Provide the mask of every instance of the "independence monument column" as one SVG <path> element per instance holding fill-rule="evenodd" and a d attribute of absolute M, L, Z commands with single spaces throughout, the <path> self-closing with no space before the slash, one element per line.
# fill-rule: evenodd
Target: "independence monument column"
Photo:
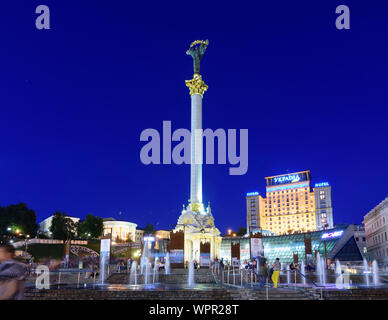
<path fill-rule="evenodd" d="M 202 192 L 202 172 L 203 150 L 202 132 L 197 129 L 202 129 L 202 101 L 204 92 L 209 88 L 204 82 L 200 74 L 200 62 L 205 52 L 209 42 L 208 40 L 204 41 L 198 40 L 192 43 L 186 53 L 187 55 L 191 55 L 193 59 L 194 69 L 193 79 L 185 81 L 187 86 L 190 90 L 191 100 L 191 182 L 190 195 L 191 209 L 194 211 L 203 211 Z"/>
<path fill-rule="evenodd" d="M 190 91 L 191 101 L 191 137 L 190 198 L 188 206 L 184 205 L 173 233 L 179 232 L 183 232 L 184 236 L 184 261 L 187 265 L 192 259 L 199 261 L 201 267 L 205 267 L 209 266 L 210 260 L 220 257 L 220 250 L 221 242 L 220 231 L 215 227 L 212 212 L 209 204 L 205 210 L 202 195 L 202 164 L 203 150 L 202 125 L 202 103 L 203 95 L 208 87 L 202 79 L 200 72 L 200 61 L 204 54 L 208 45 L 209 41 L 196 40 L 192 43 L 186 53 L 193 58 L 194 66 L 194 74 L 192 79 L 185 82 Z M 173 250 L 177 252 L 182 250 Z"/>

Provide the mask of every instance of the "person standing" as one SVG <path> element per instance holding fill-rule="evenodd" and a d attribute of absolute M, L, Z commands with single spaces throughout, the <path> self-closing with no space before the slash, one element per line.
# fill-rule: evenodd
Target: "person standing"
<path fill-rule="evenodd" d="M 268 273 L 268 267 L 266 259 L 265 260 L 264 256 L 260 255 L 258 258 L 258 273 L 260 285 L 262 287 L 264 287 L 266 282 L 266 278 Z"/>
<path fill-rule="evenodd" d="M 0 300 L 24 300 L 24 282 L 27 275 L 27 269 L 26 265 L 18 262 L 14 260 L 15 252 L 15 248 L 11 245 L 7 245 L 3 246 L 0 246 Z"/>
<path fill-rule="evenodd" d="M 219 263 L 220 265 L 221 273 L 223 271 L 224 267 L 224 265 L 223 258 L 221 258 Z"/>
<path fill-rule="evenodd" d="M 278 258 L 276 258 L 275 262 L 272 266 L 273 271 L 272 276 L 271 278 L 274 285 L 274 288 L 277 288 L 281 267 L 280 259 Z"/>

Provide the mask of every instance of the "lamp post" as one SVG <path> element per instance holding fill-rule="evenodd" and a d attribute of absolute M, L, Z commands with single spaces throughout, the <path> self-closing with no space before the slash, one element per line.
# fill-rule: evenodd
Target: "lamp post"
<path fill-rule="evenodd" d="M 27 252 L 28 246 L 28 239 L 31 237 L 28 235 L 26 235 L 25 244 L 25 252 Z"/>
<path fill-rule="evenodd" d="M 326 239 L 324 239 L 324 249 L 325 261 L 327 264 L 327 252 Z M 324 224 L 324 230 L 326 230 L 328 226 L 328 224 Z"/>

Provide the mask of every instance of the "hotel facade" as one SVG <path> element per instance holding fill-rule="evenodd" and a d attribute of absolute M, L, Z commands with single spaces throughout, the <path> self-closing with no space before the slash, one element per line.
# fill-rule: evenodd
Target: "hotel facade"
<path fill-rule="evenodd" d="M 247 229 L 248 233 L 259 229 L 270 231 L 277 235 L 283 235 L 296 233 L 316 231 L 333 228 L 333 214 L 331 194 L 331 187 L 328 182 L 316 183 L 312 189 L 311 182 L 311 174 L 309 170 L 299 172 L 281 175 L 266 177 L 266 196 L 264 197 L 257 192 L 251 192 L 246 194 L 247 216 Z"/>

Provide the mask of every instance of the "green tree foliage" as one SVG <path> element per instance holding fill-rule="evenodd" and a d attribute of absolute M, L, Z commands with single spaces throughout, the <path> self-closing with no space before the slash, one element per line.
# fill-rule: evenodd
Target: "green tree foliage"
<path fill-rule="evenodd" d="M 77 224 L 72 221 L 65 213 L 58 211 L 56 211 L 53 216 L 52 223 L 50 229 L 51 235 L 53 239 L 62 240 L 70 240 L 75 238 L 77 228 Z"/>
<path fill-rule="evenodd" d="M 153 225 L 148 222 L 147 223 L 144 229 L 144 234 L 155 234 L 156 231 Z"/>
<path fill-rule="evenodd" d="M 102 235 L 103 229 L 103 219 L 100 217 L 94 216 L 91 214 L 87 214 L 86 219 L 80 222 L 78 226 L 78 234 L 80 238 L 85 239 L 97 239 Z"/>
<path fill-rule="evenodd" d="M 5 208 L 1 207 L 0 208 L 0 235 L 4 235 L 6 232 L 8 224 L 9 226 L 9 221 L 7 215 L 6 217 Z"/>
<path fill-rule="evenodd" d="M 16 229 L 19 230 L 22 235 L 29 235 L 30 237 L 34 237 L 39 227 L 36 222 L 36 215 L 34 210 L 29 209 L 25 203 L 20 203 L 15 205 L 10 205 L 6 207 L 0 207 L 0 235 L 3 235 L 14 232 Z M 6 229 L 11 228 L 10 232 Z"/>
<path fill-rule="evenodd" d="M 240 226 L 239 226 L 237 234 L 240 236 L 244 236 L 247 232 L 247 229 Z"/>

